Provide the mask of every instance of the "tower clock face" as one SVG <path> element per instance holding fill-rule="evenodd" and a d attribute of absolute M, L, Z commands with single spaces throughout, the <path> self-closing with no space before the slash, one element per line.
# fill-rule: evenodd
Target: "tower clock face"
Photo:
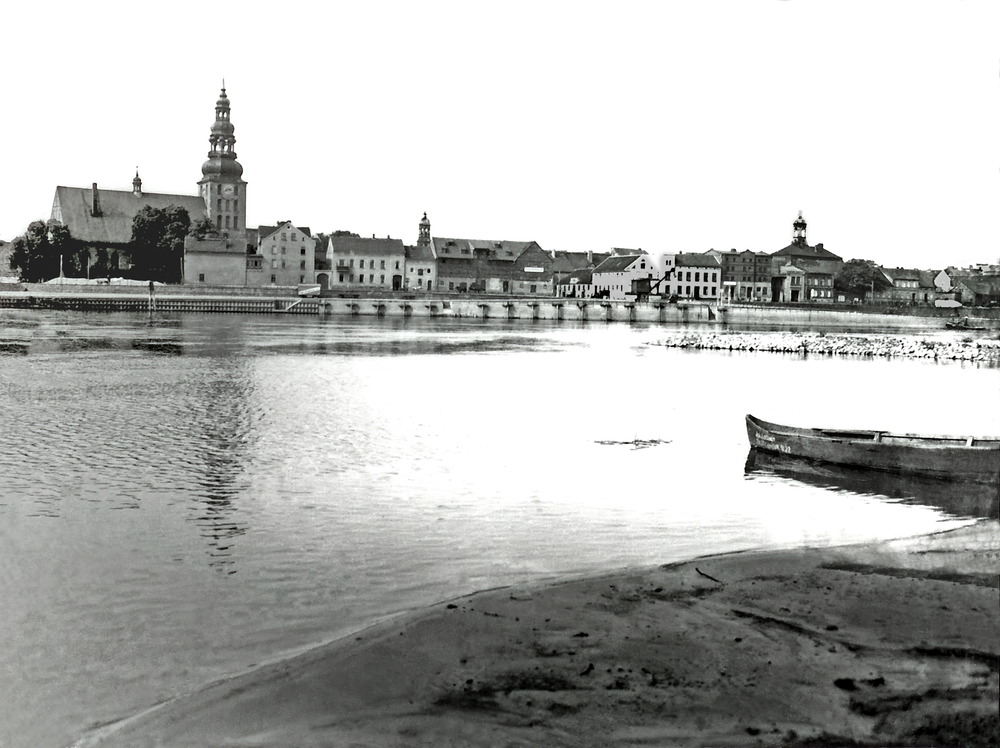
<path fill-rule="evenodd" d="M 232 197 L 235 191 L 233 184 L 224 184 L 222 190 L 224 197 Z"/>

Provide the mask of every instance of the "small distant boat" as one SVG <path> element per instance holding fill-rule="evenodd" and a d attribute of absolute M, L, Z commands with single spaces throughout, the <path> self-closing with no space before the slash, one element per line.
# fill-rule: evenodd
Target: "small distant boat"
<path fill-rule="evenodd" d="M 964 317 L 957 320 L 947 321 L 945 324 L 947 329 L 964 330 L 986 330 L 986 326 L 979 326 L 971 323 L 968 317 Z"/>
<path fill-rule="evenodd" d="M 836 464 L 893 472 L 988 483 L 1000 481 L 1000 437 L 969 437 L 902 434 L 885 431 L 803 428 L 774 424 L 747 414 L 746 427 L 751 447 L 767 452 L 808 458 Z"/>

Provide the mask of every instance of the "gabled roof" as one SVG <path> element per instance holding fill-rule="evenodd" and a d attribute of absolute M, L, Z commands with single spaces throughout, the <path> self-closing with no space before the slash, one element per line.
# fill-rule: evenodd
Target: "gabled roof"
<path fill-rule="evenodd" d="M 310 237 L 312 236 L 309 227 L 300 227 L 296 226 L 289 221 L 286 221 L 274 226 L 258 226 L 259 239 L 263 240 L 277 231 L 283 228 L 287 230 L 296 230 Z"/>
<path fill-rule="evenodd" d="M 405 255 L 405 250 L 402 240 L 386 238 L 366 238 L 339 236 L 331 236 L 330 245 L 334 254 L 394 255 Z"/>
<path fill-rule="evenodd" d="M 956 285 L 961 284 L 977 295 L 988 296 L 1000 296 L 1000 276 L 994 275 L 986 276 L 962 276 L 956 281 Z"/>
<path fill-rule="evenodd" d="M 714 256 L 701 253 L 678 253 L 675 259 L 675 267 L 700 267 L 721 268 L 719 261 Z"/>
<path fill-rule="evenodd" d="M 581 268 L 571 273 L 560 277 L 554 282 L 558 285 L 567 285 L 578 284 L 587 285 L 592 284 L 593 272 L 593 268 Z"/>
<path fill-rule="evenodd" d="M 207 216 L 204 201 L 199 196 L 141 192 L 138 196 L 131 191 L 98 189 L 98 195 L 101 211 L 101 216 L 93 216 L 93 187 L 82 188 L 57 186 L 53 203 L 51 218 L 60 222 L 67 227 L 72 237 L 88 243 L 101 244 L 124 244 L 131 241 L 133 219 L 142 207 L 149 206 L 158 209 L 176 206 L 186 209 L 192 222 Z"/>
<path fill-rule="evenodd" d="M 623 272 L 645 255 L 635 254 L 633 255 L 613 255 L 607 258 L 593 269 L 593 274 Z"/>
<path fill-rule="evenodd" d="M 554 251 L 552 264 L 553 272 L 558 273 L 569 273 L 575 270 L 585 268 L 591 267 L 595 262 L 599 262 L 596 255 L 589 256 L 586 252 Z M 601 256 L 602 261 L 606 256 Z"/>

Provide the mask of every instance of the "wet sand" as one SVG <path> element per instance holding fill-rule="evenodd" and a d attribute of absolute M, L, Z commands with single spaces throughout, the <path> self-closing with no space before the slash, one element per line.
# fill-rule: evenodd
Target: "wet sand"
<path fill-rule="evenodd" d="M 531 587 L 481 592 L 385 621 L 348 638 L 228 680 L 89 734 L 78 746 L 227 746 L 512 746 L 997 745 L 1000 740 L 1000 581 L 1000 521 L 988 520 L 955 531 L 874 545 L 730 554 Z"/>

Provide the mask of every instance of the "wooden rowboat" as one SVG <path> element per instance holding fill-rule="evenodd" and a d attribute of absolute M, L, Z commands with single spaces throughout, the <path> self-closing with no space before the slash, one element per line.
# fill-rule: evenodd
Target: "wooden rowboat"
<path fill-rule="evenodd" d="M 807 458 L 868 469 L 988 483 L 1000 481 L 1000 437 L 970 437 L 903 434 L 874 430 L 858 430 L 801 428 L 770 423 L 748 414 L 745 419 L 750 446 L 766 452 Z"/>

